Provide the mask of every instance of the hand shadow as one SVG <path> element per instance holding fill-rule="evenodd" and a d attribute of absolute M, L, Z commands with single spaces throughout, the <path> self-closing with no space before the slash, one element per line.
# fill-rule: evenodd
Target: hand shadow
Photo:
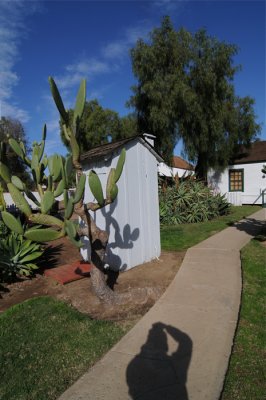
<path fill-rule="evenodd" d="M 114 211 L 116 206 L 116 201 L 109 206 L 109 210 L 107 207 L 101 210 L 102 214 L 105 219 L 106 226 L 105 229 L 108 234 L 112 231 L 114 234 L 113 241 L 110 241 L 107 246 L 105 259 L 106 263 L 110 266 L 112 270 L 121 272 L 127 269 L 128 265 L 122 261 L 121 256 L 121 252 L 118 250 L 128 249 L 132 249 L 135 243 L 139 237 L 140 233 L 139 227 L 132 230 L 130 224 L 125 224 L 122 231 L 122 227 L 113 216 Z M 125 255 L 123 258 L 125 259 Z"/>
<path fill-rule="evenodd" d="M 188 335 L 175 327 L 161 323 L 155 323 L 150 330 L 146 343 L 142 346 L 141 351 L 130 363 L 127 368 L 126 375 L 130 398 L 134 400 L 160 400 L 164 399 L 171 400 L 189 400 L 186 388 L 187 373 L 192 353 L 192 341 Z M 177 343 L 177 349 L 170 355 L 167 354 L 168 350 L 167 334 L 171 336 Z"/>
<path fill-rule="evenodd" d="M 123 232 L 121 232 L 121 226 L 113 216 L 114 211 L 117 203 L 113 202 L 109 207 L 109 212 L 106 208 L 101 210 L 106 222 L 106 226 L 105 230 L 110 234 L 111 227 L 113 227 L 114 235 L 114 242 L 108 243 L 108 248 L 111 249 L 117 248 L 124 249 L 129 249 L 133 248 L 134 243 L 138 239 L 140 232 L 139 228 L 135 228 L 132 232 L 130 225 L 126 224 L 123 229 Z"/>

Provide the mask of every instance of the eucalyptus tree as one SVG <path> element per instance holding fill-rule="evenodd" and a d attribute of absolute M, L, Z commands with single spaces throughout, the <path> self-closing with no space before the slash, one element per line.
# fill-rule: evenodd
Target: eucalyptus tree
<path fill-rule="evenodd" d="M 121 130 L 119 139 L 120 139 L 133 136 L 139 133 L 144 133 L 144 131 L 142 131 L 142 132 L 138 130 L 137 120 L 137 116 L 133 113 L 131 113 L 127 115 L 120 118 L 121 124 Z"/>
<path fill-rule="evenodd" d="M 150 34 L 150 40 L 147 44 L 141 39 L 138 40 L 135 47 L 131 51 L 133 72 L 138 81 L 136 85 L 132 87 L 133 93 L 127 105 L 134 107 L 137 117 L 138 131 L 154 134 L 157 138 L 155 144 L 157 150 L 168 162 L 172 157 L 174 148 L 178 138 L 177 121 L 177 99 L 180 93 L 186 90 L 185 80 L 186 78 L 186 69 L 189 63 L 190 57 L 190 49 L 191 35 L 183 29 L 176 33 L 169 18 L 163 18 L 162 24 L 160 28 L 155 28 Z"/>
<path fill-rule="evenodd" d="M 193 34 L 182 28 L 176 32 L 169 17 L 164 17 L 161 26 L 152 31 L 148 42 L 139 39 L 131 53 L 133 71 L 138 83 L 132 88 L 133 92 L 128 104 L 134 107 L 138 118 L 138 126 L 140 131 L 146 131 L 157 136 L 157 149 L 168 161 L 172 158 L 174 147 L 179 139 L 183 139 L 184 149 L 190 161 L 196 163 L 196 173 L 199 178 L 206 180 L 207 170 L 211 167 L 224 167 L 233 155 L 237 146 L 241 144 L 248 145 L 254 139 L 260 131 L 260 125 L 256 123 L 256 118 L 254 110 L 254 100 L 249 97 L 240 98 L 235 93 L 233 82 L 234 77 L 240 66 L 234 66 L 233 60 L 238 50 L 235 45 L 228 44 L 208 35 L 206 31 L 202 29 Z"/>
<path fill-rule="evenodd" d="M 8 117 L 2 117 L 0 120 L 0 141 L 6 143 L 6 151 L 4 157 L 8 158 L 9 167 L 13 174 L 18 176 L 32 188 L 33 183 L 26 165 L 18 158 L 13 150 L 8 143 L 9 138 L 13 138 L 22 142 L 26 153 L 28 154 L 30 150 L 28 144 L 28 140 L 26 136 L 24 128 L 22 124 L 19 120 L 12 118 Z M 0 182 L 5 190 L 7 185 L 0 175 Z"/>

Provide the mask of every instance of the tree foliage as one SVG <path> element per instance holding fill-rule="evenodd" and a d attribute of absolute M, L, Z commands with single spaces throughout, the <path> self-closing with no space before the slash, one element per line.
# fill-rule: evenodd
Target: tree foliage
<path fill-rule="evenodd" d="M 85 103 L 84 112 L 79 123 L 78 139 L 81 151 L 82 152 L 86 151 L 93 147 L 123 138 L 136 134 L 136 118 L 132 115 L 121 118 L 118 113 L 110 109 L 102 107 L 96 99 Z M 62 119 L 60 122 L 61 137 L 65 145 L 69 148 L 69 145 L 65 137 L 62 127 Z M 70 120 L 73 120 L 73 110 L 69 110 Z"/>
<path fill-rule="evenodd" d="M 137 133 L 141 133 L 138 129 L 137 120 L 137 116 L 133 113 L 120 118 L 121 128 L 120 136 L 123 138 L 130 137 L 136 135 Z"/>
<path fill-rule="evenodd" d="M 23 143 L 25 147 L 27 155 L 29 153 L 29 149 L 26 135 L 23 127 L 20 121 L 15 119 L 11 118 L 2 117 L 0 121 L 0 142 L 5 143 L 5 152 L 4 157 L 8 160 L 8 164 L 11 172 L 18 177 L 32 188 L 33 183 L 31 179 L 30 175 L 25 164 L 17 156 L 8 143 L 8 138 L 13 138 Z M 6 189 L 6 184 L 0 175 L 0 182 L 4 189 Z"/>
<path fill-rule="evenodd" d="M 170 161 L 178 135 L 176 120 L 176 102 L 177 94 L 181 92 L 184 87 L 185 70 L 189 60 L 189 44 L 191 39 L 191 35 L 183 29 L 177 34 L 172 27 L 169 17 L 163 20 L 161 28 L 155 28 L 150 35 L 150 43 L 145 43 L 142 39 L 138 40 L 136 46 L 131 52 L 133 71 L 138 80 L 138 84 L 132 88 L 134 94 L 128 103 L 135 108 L 138 120 L 138 130 L 141 132 L 147 132 L 157 136 L 156 145 L 157 150 L 163 155 L 166 160 Z"/>
<path fill-rule="evenodd" d="M 134 107 L 137 114 L 139 131 L 146 131 L 157 136 L 157 150 L 169 161 L 172 156 L 174 148 L 178 140 L 182 138 L 185 152 L 190 160 L 196 163 L 196 173 L 201 178 L 205 178 L 209 167 L 225 166 L 233 154 L 237 145 L 241 144 L 248 145 L 260 131 L 260 126 L 255 122 L 254 105 L 254 100 L 249 97 L 239 98 L 235 93 L 233 82 L 233 78 L 239 67 L 233 65 L 233 58 L 237 53 L 237 47 L 220 41 L 213 37 L 209 36 L 205 30 L 200 30 L 193 34 L 182 28 L 176 32 L 169 17 L 164 17 L 160 28 L 155 28 L 150 35 L 150 41 L 146 44 L 141 38 L 131 52 L 133 71 L 139 82 L 133 88 L 133 95 L 128 104 Z"/>

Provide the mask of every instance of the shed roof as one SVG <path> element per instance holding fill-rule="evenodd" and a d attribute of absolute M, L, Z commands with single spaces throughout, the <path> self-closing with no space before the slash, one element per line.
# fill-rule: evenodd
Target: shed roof
<path fill-rule="evenodd" d="M 247 163 L 262 162 L 266 161 L 266 141 L 256 141 L 251 144 L 250 148 L 243 147 L 240 147 L 240 151 L 236 155 L 231 161 L 231 164 L 242 164 Z"/>
<path fill-rule="evenodd" d="M 150 142 L 148 142 L 145 138 L 145 134 L 140 134 L 124 139 L 123 139 L 113 142 L 104 144 L 93 148 L 86 152 L 81 155 L 81 162 L 88 161 L 94 161 L 107 157 L 121 147 L 130 142 L 136 140 L 143 144 L 156 158 L 159 162 L 163 161 L 162 157 L 156 152 Z"/>
<path fill-rule="evenodd" d="M 175 169 L 176 168 L 187 170 L 194 170 L 194 166 L 182 158 L 178 156 L 174 156 L 173 158 L 172 165 Z"/>

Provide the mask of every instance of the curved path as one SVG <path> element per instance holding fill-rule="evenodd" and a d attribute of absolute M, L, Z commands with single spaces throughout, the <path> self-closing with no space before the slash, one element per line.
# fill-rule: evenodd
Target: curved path
<path fill-rule="evenodd" d="M 240 249 L 247 244 L 252 237 L 257 234 L 265 221 L 266 209 L 262 209 L 258 212 L 189 249 L 178 273 L 164 294 L 142 319 L 92 368 L 61 396 L 59 400 L 177 400 L 216 400 L 220 397 L 231 351 L 235 329 L 237 324 L 241 293 L 241 272 Z"/>

